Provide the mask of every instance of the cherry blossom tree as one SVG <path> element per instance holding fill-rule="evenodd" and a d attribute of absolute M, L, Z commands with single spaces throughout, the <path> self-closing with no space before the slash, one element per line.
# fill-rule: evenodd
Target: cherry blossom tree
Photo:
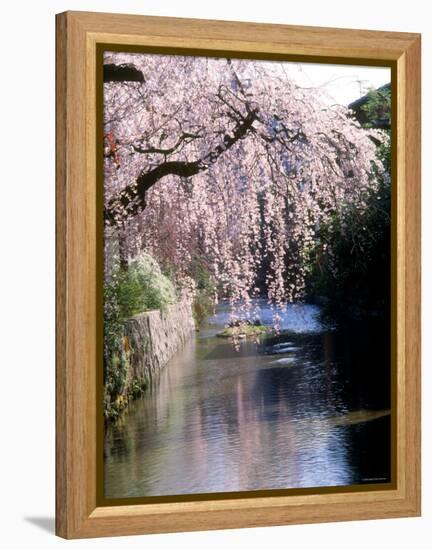
<path fill-rule="evenodd" d="M 302 297 L 309 266 L 309 254 L 319 238 L 320 227 L 336 215 L 343 219 L 346 204 L 363 211 L 366 207 L 368 194 L 376 188 L 378 177 L 384 169 L 376 154 L 377 145 L 387 138 L 377 130 L 361 128 L 348 109 L 338 105 L 326 106 L 317 90 L 301 89 L 289 77 L 286 63 L 250 60 L 105 52 L 104 64 L 104 137 L 106 270 L 110 271 L 113 258 L 109 250 L 116 249 L 123 264 L 144 249 L 161 262 L 175 267 L 179 285 L 186 285 L 194 259 L 198 255 L 219 284 L 221 291 L 240 312 L 248 312 L 253 298 L 264 290 L 270 302 L 279 306 Z"/>

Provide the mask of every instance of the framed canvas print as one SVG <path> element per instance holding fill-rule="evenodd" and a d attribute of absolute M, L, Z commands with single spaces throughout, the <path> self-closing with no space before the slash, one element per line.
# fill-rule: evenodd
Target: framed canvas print
<path fill-rule="evenodd" d="M 419 515 L 420 505 L 420 36 L 413 34 L 73 12 L 57 15 L 57 524 L 57 535 L 71 538 Z"/>

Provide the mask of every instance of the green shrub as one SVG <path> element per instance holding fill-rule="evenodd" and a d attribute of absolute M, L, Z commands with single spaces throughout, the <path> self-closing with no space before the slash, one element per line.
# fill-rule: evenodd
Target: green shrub
<path fill-rule="evenodd" d="M 315 248 L 312 255 L 314 266 L 309 279 L 309 290 L 312 296 L 324 296 L 327 300 L 322 311 L 327 318 L 343 323 L 350 319 L 357 320 L 380 317 L 387 318 L 389 313 L 390 291 L 390 182 L 381 181 L 377 191 L 371 193 L 366 200 L 367 208 L 360 214 L 354 207 L 346 208 L 343 223 L 336 216 L 327 227 L 321 227 L 321 241 Z M 326 254 L 322 245 L 327 245 L 331 250 L 331 254 Z"/>
<path fill-rule="evenodd" d="M 164 310 L 170 305 L 175 303 L 177 300 L 176 292 L 173 284 L 168 277 L 163 274 L 157 262 L 146 252 L 135 258 L 130 264 L 126 277 L 130 288 L 129 293 L 133 300 L 134 307 L 136 312 L 158 309 Z"/>
<path fill-rule="evenodd" d="M 196 328 L 200 326 L 206 317 L 214 313 L 214 303 L 213 294 L 211 297 L 205 290 L 199 290 L 196 294 L 193 301 L 192 306 L 192 313 Z"/>

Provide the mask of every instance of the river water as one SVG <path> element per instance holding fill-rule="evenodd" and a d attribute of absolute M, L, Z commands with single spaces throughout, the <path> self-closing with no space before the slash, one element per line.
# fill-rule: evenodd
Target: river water
<path fill-rule="evenodd" d="M 107 427 L 105 439 L 105 498 L 116 498 L 331 486 L 390 482 L 390 372 L 387 339 L 373 327 L 353 327 L 343 333 L 323 327 L 318 320 L 318 307 L 305 304 L 293 304 L 282 315 L 282 333 L 278 336 L 268 337 L 258 343 L 243 340 L 237 352 L 231 342 L 216 336 L 228 320 L 228 306 L 221 303 L 214 315 L 187 345 L 172 358 L 153 387 L 141 398 L 135 401 L 118 421 Z M 261 302 L 261 321 L 270 324 L 273 312 Z"/>

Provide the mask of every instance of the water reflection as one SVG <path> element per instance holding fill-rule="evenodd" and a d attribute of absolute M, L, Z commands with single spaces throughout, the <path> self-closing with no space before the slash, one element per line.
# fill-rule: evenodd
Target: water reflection
<path fill-rule="evenodd" d="M 351 361 L 346 359 L 346 341 L 333 331 L 327 331 L 318 324 L 316 307 L 298 305 L 288 311 L 283 320 L 284 335 L 269 339 L 260 345 L 243 341 L 239 352 L 234 351 L 230 343 L 215 336 L 226 320 L 227 308 L 222 305 L 207 327 L 170 361 L 155 386 L 107 430 L 105 449 L 105 494 L 107 498 L 270 489 L 344 485 L 389 479 L 390 419 L 388 411 L 388 370 L 381 368 L 382 376 L 371 375 L 371 359 L 366 369 L 361 351 Z M 355 333 L 363 344 L 366 337 L 371 347 L 374 343 L 368 335 Z M 271 323 L 271 311 L 264 309 L 262 318 Z"/>

